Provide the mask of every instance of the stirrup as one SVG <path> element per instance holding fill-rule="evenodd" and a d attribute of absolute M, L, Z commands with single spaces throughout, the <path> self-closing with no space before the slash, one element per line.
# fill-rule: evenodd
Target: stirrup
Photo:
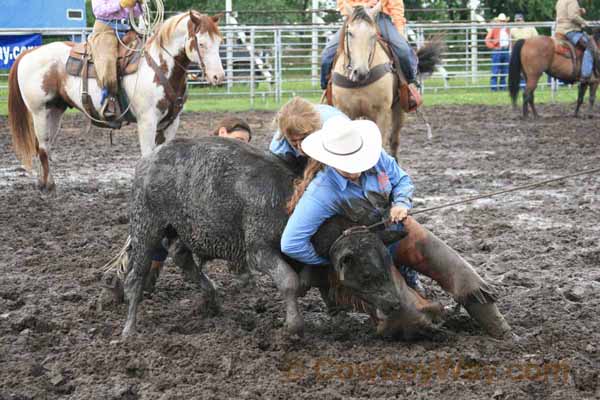
<path fill-rule="evenodd" d="M 115 121 L 121 114 L 118 100 L 113 95 L 106 97 L 105 101 L 100 110 L 100 115 L 107 121 Z"/>

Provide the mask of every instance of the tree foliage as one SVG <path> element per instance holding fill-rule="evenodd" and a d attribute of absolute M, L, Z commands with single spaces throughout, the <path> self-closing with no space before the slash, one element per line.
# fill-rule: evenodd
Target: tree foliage
<path fill-rule="evenodd" d="M 246 24 L 269 24 L 310 23 L 312 14 L 304 12 L 312 6 L 312 0 L 270 0 L 266 1 L 250 0 L 233 0 L 233 9 L 237 14 L 238 22 Z M 514 20 L 514 13 L 523 13 L 528 21 L 554 21 L 556 0 L 481 0 L 481 6 L 485 12 L 485 18 L 489 20 L 503 12 Z M 469 20 L 468 0 L 404 0 L 406 9 L 415 11 L 407 11 L 407 17 L 408 21 L 437 20 L 464 21 Z M 225 0 L 164 0 L 165 8 L 167 12 L 183 11 L 191 8 L 208 13 L 216 13 L 225 11 Z M 579 0 L 581 6 L 587 9 L 586 20 L 600 20 L 600 1 L 594 0 Z M 88 20 L 91 25 L 93 20 L 90 6 L 88 6 Z M 336 15 L 332 13 L 324 20 L 329 21 L 336 19 Z M 329 0 L 328 4 L 336 4 Z"/>

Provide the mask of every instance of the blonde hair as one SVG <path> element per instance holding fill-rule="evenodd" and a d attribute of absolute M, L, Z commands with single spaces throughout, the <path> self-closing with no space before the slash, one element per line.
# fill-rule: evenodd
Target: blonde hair
<path fill-rule="evenodd" d="M 286 205 L 286 209 L 289 215 L 291 215 L 299 201 L 306 189 L 319 171 L 323 169 L 325 165 L 322 163 L 310 158 L 304 170 L 302 178 L 294 180 L 294 192 Z"/>
<path fill-rule="evenodd" d="M 312 103 L 300 97 L 294 97 L 283 106 L 278 113 L 275 121 L 280 133 L 278 139 L 284 138 L 288 139 L 292 136 L 301 135 L 307 136 L 312 133 L 321 128 L 322 124 L 320 115 L 318 111 Z"/>

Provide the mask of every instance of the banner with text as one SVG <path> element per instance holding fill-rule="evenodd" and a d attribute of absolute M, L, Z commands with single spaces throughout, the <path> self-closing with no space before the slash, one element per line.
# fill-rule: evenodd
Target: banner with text
<path fill-rule="evenodd" d="M 8 35 L 4 36 L 0 35 L 0 69 L 9 69 L 19 54 L 27 49 L 28 49 L 42 45 L 42 38 L 41 34 L 30 34 L 26 35 Z"/>

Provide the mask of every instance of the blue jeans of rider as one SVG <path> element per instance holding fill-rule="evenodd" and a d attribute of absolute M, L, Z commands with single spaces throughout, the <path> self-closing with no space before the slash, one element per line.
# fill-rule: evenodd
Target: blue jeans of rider
<path fill-rule="evenodd" d="M 583 57 L 581 69 L 581 78 L 586 79 L 591 78 L 593 66 L 593 57 L 590 50 L 586 49 Z M 572 31 L 565 34 L 571 43 L 576 45 L 582 38 L 587 47 L 589 41 L 589 37 L 582 32 L 576 31 Z"/>
<path fill-rule="evenodd" d="M 492 91 L 502 90 L 506 90 L 506 78 L 508 74 L 509 53 L 509 49 L 498 49 L 492 51 L 492 75 L 490 79 L 490 86 Z"/>
<path fill-rule="evenodd" d="M 402 70 L 407 80 L 412 83 L 416 78 L 418 60 L 415 53 L 409 45 L 406 39 L 401 35 L 393 24 L 391 19 L 387 14 L 379 13 L 377 21 L 380 33 L 384 39 L 388 41 L 391 45 L 392 49 L 400 61 Z M 338 47 L 340 39 L 340 31 L 339 31 L 331 37 L 324 49 L 322 55 L 321 78 L 321 88 L 325 89 L 327 85 L 327 79 L 331 71 L 334 57 Z"/>

